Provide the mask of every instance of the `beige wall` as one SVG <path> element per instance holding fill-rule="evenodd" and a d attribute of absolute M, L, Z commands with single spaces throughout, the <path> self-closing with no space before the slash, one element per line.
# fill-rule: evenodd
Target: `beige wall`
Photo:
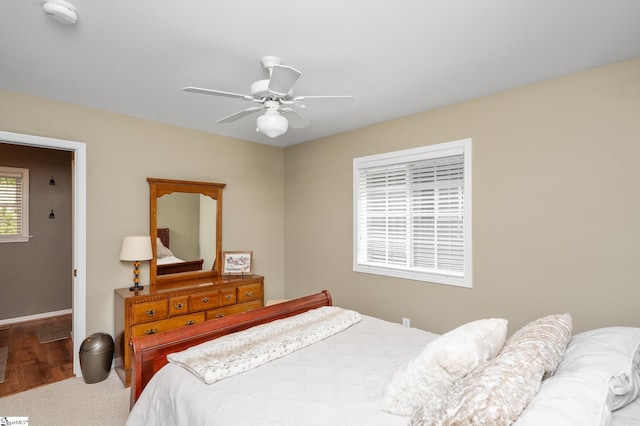
<path fill-rule="evenodd" d="M 550 313 L 572 312 L 575 331 L 613 324 L 639 326 L 640 279 L 635 268 L 640 255 L 640 61 L 637 59 L 461 103 L 285 149 L 285 267 L 286 297 L 295 297 L 325 289 L 331 290 L 336 304 L 397 322 L 408 316 L 413 325 L 440 333 L 464 322 L 482 317 L 504 317 L 510 320 L 510 332 L 532 319 Z M 473 289 L 468 289 L 352 272 L 352 159 L 356 157 L 461 139 L 473 138 Z"/>
<path fill-rule="evenodd" d="M 265 298 L 281 299 L 284 294 L 284 154 L 282 149 L 219 136 L 135 118 L 13 93 L 0 91 L 0 130 L 81 142 L 87 146 L 87 334 L 99 331 L 113 332 L 113 289 L 130 286 L 132 278 L 132 265 L 118 260 L 123 235 L 148 234 L 149 222 L 148 177 L 220 182 L 226 183 L 223 200 L 223 250 L 254 250 L 254 271 L 265 276 Z M 148 282 L 148 263 L 144 262 L 141 284 Z"/>

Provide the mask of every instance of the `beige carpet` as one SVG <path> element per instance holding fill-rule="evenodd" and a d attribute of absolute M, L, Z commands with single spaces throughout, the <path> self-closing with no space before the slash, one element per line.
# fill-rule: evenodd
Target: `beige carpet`
<path fill-rule="evenodd" d="M 125 388 L 116 374 L 113 370 L 105 381 L 87 385 L 82 378 L 72 378 L 9 396 L 0 399 L 0 417 L 28 417 L 29 426 L 79 426 L 108 425 L 113 426 L 124 425 L 129 411 L 129 388 Z"/>
<path fill-rule="evenodd" d="M 62 340 L 70 337 L 71 329 L 71 324 L 65 324 L 61 325 L 53 326 L 46 325 L 36 330 L 37 337 L 40 343 L 46 343 L 59 340 Z"/>
<path fill-rule="evenodd" d="M 0 383 L 3 383 L 5 378 L 6 371 L 6 367 L 8 352 L 8 347 L 1 347 L 0 350 Z"/>

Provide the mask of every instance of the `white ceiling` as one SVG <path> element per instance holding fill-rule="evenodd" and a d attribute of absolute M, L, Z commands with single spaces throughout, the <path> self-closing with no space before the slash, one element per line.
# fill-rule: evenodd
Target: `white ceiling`
<path fill-rule="evenodd" d="M 582 70 L 640 56 L 640 0 L 327 0 L 314 2 L 299 0 L 247 0 L 225 1 L 197 0 L 69 0 L 78 10 L 79 22 L 68 27 L 45 16 L 41 0 L 3 0 L 0 5 L 0 89 L 24 93 L 277 146 L 287 146 Z M 310 108 L 300 111 L 312 124 L 307 128 L 290 131 L 274 140 L 255 131 L 255 117 L 248 117 L 230 124 L 217 124 L 215 120 L 254 104 L 246 101 L 182 92 L 181 87 L 192 86 L 249 94 L 252 81 L 268 78 L 259 58 L 273 54 L 303 73 L 294 88 L 294 95 L 354 95 L 356 104 L 336 109 Z"/>

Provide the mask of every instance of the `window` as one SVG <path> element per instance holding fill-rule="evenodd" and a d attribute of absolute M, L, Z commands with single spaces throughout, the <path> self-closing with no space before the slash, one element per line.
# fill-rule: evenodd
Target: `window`
<path fill-rule="evenodd" d="M 471 240 L 471 139 L 457 141 L 354 159 L 353 168 L 354 178 L 354 243 L 353 266 L 354 271 L 467 287 L 472 287 Z"/>
<path fill-rule="evenodd" d="M 29 210 L 28 206 L 29 194 L 29 170 L 20 168 L 0 167 L 0 242 L 24 242 L 29 240 L 29 229 L 28 224 Z"/>

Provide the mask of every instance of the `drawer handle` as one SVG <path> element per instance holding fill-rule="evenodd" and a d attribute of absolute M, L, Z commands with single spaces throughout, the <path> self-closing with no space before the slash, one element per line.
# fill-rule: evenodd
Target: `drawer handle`
<path fill-rule="evenodd" d="M 189 326 L 195 324 L 195 320 L 190 319 L 190 320 L 185 321 L 185 326 Z"/>
<path fill-rule="evenodd" d="M 233 299 L 233 295 L 231 294 L 226 294 L 225 297 L 226 300 L 231 300 Z"/>
<path fill-rule="evenodd" d="M 224 313 L 217 313 L 216 315 L 215 313 L 215 318 L 220 318 L 224 317 Z"/>
<path fill-rule="evenodd" d="M 250 297 L 254 295 L 254 292 L 252 291 L 248 291 L 247 293 L 246 291 L 246 296 Z"/>
<path fill-rule="evenodd" d="M 180 303 L 175 303 L 174 306 L 175 309 L 182 309 L 184 307 L 184 303 L 182 302 L 178 302 Z"/>
<path fill-rule="evenodd" d="M 208 303 L 210 299 L 208 298 L 210 297 L 204 297 L 201 299 L 202 303 Z"/>
<path fill-rule="evenodd" d="M 157 333 L 157 329 L 156 328 L 153 328 L 145 330 L 145 334 L 147 335 L 151 335 Z"/>
<path fill-rule="evenodd" d="M 154 316 L 156 313 L 156 309 L 151 309 L 146 311 L 146 314 L 150 317 Z"/>

